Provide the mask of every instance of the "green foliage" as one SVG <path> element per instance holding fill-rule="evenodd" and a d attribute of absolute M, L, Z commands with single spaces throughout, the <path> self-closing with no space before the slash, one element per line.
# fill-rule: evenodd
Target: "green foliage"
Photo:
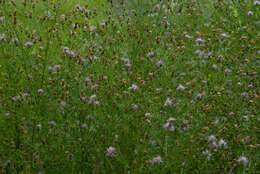
<path fill-rule="evenodd" d="M 259 105 L 260 42 L 259 5 L 254 1 L 163 0 L 143 1 L 139 0 L 125 1 L 115 0 L 111 1 L 95 0 L 32 0 L 18 1 L 0 0 L 0 173 L 148 173 L 257 173 L 259 169 L 259 146 L 260 142 L 259 125 L 260 118 Z"/>

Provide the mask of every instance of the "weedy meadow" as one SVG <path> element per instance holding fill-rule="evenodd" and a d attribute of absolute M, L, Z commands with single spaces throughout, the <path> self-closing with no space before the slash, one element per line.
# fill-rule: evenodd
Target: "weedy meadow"
<path fill-rule="evenodd" d="M 256 0 L 235 1 L 231 0 L 220 1 L 192 0 L 133 0 L 129 1 L 117 0 L 0 0 L 0 174 L 21 174 L 84 173 L 99 174 L 118 173 L 149 174 L 153 173 L 170 174 L 186 174 L 190 173 L 207 174 L 255 174 L 260 172 L 260 92 L 259 88 L 260 56 L 260 2 Z"/>

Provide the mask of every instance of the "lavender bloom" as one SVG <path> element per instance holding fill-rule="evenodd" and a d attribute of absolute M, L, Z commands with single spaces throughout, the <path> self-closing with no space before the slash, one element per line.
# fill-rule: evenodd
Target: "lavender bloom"
<path fill-rule="evenodd" d="M 202 83 L 205 84 L 208 82 L 206 80 L 202 80 Z"/>
<path fill-rule="evenodd" d="M 145 113 L 145 117 L 149 117 L 147 118 L 151 117 L 151 114 L 150 113 Z"/>
<path fill-rule="evenodd" d="M 150 57 L 154 56 L 154 52 L 149 52 L 147 55 L 147 57 Z"/>
<path fill-rule="evenodd" d="M 239 157 L 239 159 L 237 161 L 238 163 L 243 165 L 247 165 L 249 162 L 248 158 L 244 156 L 243 156 Z"/>
<path fill-rule="evenodd" d="M 153 165 L 153 164 L 158 163 L 162 163 L 163 162 L 160 156 L 157 156 L 155 157 L 150 160 L 149 159 L 149 163 Z"/>
<path fill-rule="evenodd" d="M 217 69 L 217 65 L 215 64 L 213 64 L 212 67 L 213 70 L 216 70 Z"/>
<path fill-rule="evenodd" d="M 252 12 L 252 11 L 248 11 L 248 16 L 255 14 Z"/>
<path fill-rule="evenodd" d="M 56 124 L 56 122 L 54 121 L 49 121 L 48 124 L 52 126 L 55 126 Z"/>
<path fill-rule="evenodd" d="M 173 124 L 176 119 L 174 118 L 169 118 L 165 124 L 163 124 L 163 128 L 167 129 L 172 132 L 175 131 L 175 128 Z"/>
<path fill-rule="evenodd" d="M 254 5 L 260 5 L 260 1 L 256 0 L 255 2 L 254 0 Z"/>
<path fill-rule="evenodd" d="M 187 125 L 189 121 L 187 120 L 183 120 L 183 125 Z"/>
<path fill-rule="evenodd" d="M 12 41 L 14 44 L 18 44 L 19 41 L 18 38 L 13 38 Z"/>
<path fill-rule="evenodd" d="M 106 156 L 111 156 L 111 157 L 116 155 L 116 148 L 111 146 L 108 148 L 107 148 L 106 152 Z"/>
<path fill-rule="evenodd" d="M 24 93 L 23 96 L 24 98 L 30 96 L 30 94 L 26 93 Z"/>
<path fill-rule="evenodd" d="M 0 34 L 0 41 L 2 41 L 6 39 L 6 35 L 3 33 L 4 34 Z"/>
<path fill-rule="evenodd" d="M 189 39 L 193 38 L 189 35 L 187 34 L 186 34 L 185 37 Z"/>
<path fill-rule="evenodd" d="M 90 96 L 90 100 L 94 100 L 96 98 L 96 94 L 94 94 Z"/>
<path fill-rule="evenodd" d="M 208 138 L 208 142 L 211 143 L 216 141 L 216 137 L 214 135 L 210 135 Z"/>
<path fill-rule="evenodd" d="M 100 58 L 94 55 L 93 58 L 94 61 L 98 61 L 99 59 Z"/>
<path fill-rule="evenodd" d="M 76 8 L 80 11 L 83 11 L 83 8 L 78 4 L 76 4 L 75 7 Z"/>
<path fill-rule="evenodd" d="M 36 126 L 39 131 L 42 127 L 42 125 L 41 124 L 37 124 Z"/>
<path fill-rule="evenodd" d="M 132 104 L 132 109 L 134 110 L 138 109 L 138 105 L 136 104 Z"/>
<path fill-rule="evenodd" d="M 197 93 L 197 99 L 200 100 L 201 100 L 203 96 L 200 92 L 198 95 Z"/>
<path fill-rule="evenodd" d="M 25 42 L 24 45 L 25 47 L 29 47 L 33 46 L 33 42 L 29 41 Z"/>
<path fill-rule="evenodd" d="M 90 26 L 90 31 L 93 32 L 95 31 L 97 27 L 93 25 Z"/>
<path fill-rule="evenodd" d="M 164 104 L 164 107 L 173 105 L 173 101 L 169 98 L 167 98 Z"/>
<path fill-rule="evenodd" d="M 15 102 L 21 100 L 21 96 L 14 96 L 13 98 L 12 96 L 12 101 Z"/>
<path fill-rule="evenodd" d="M 196 54 L 198 54 L 201 58 L 204 54 L 204 52 L 200 50 L 196 50 L 195 53 Z"/>
<path fill-rule="evenodd" d="M 209 146 L 217 149 L 218 148 L 220 147 L 218 145 L 215 141 L 210 144 L 209 145 Z"/>
<path fill-rule="evenodd" d="M 82 124 L 81 128 L 84 129 L 88 128 L 87 127 L 87 124 L 83 123 L 85 124 Z"/>
<path fill-rule="evenodd" d="M 249 96 L 247 92 L 243 92 L 242 94 L 241 92 L 241 96 L 246 97 L 244 98 L 249 98 Z"/>
<path fill-rule="evenodd" d="M 206 42 L 205 41 L 205 40 L 201 38 L 199 38 L 194 41 L 199 44 Z"/>
<path fill-rule="evenodd" d="M 65 108 L 67 105 L 68 104 L 64 101 L 63 100 L 60 104 L 62 108 Z"/>
<path fill-rule="evenodd" d="M 0 19 L 0 23 L 3 22 L 4 22 L 5 17 L 3 16 L 1 16 Z"/>
<path fill-rule="evenodd" d="M 225 33 L 224 33 L 221 34 L 222 39 L 227 38 L 231 37 L 227 34 Z"/>
<path fill-rule="evenodd" d="M 71 48 L 65 47 L 64 47 L 63 51 L 65 55 L 72 57 L 75 57 L 76 56 L 74 52 L 71 50 L 69 49 Z"/>
<path fill-rule="evenodd" d="M 170 23 L 166 20 L 165 19 L 164 23 L 166 26 L 170 26 Z"/>
<path fill-rule="evenodd" d="M 212 155 L 208 150 L 206 150 L 202 152 L 202 155 L 207 157 L 208 160 Z"/>
<path fill-rule="evenodd" d="M 121 58 L 122 61 L 126 64 L 130 64 L 130 59 L 128 58 Z"/>
<path fill-rule="evenodd" d="M 185 89 L 185 87 L 183 85 L 179 84 L 177 88 L 175 89 L 179 91 L 184 91 Z"/>
<path fill-rule="evenodd" d="M 160 60 L 155 64 L 159 67 L 164 66 L 165 65 L 163 60 L 161 60 L 163 59 Z"/>
<path fill-rule="evenodd" d="M 131 68 L 132 65 L 130 63 L 126 63 L 125 65 L 127 68 Z"/>
<path fill-rule="evenodd" d="M 50 17 L 51 16 L 51 12 L 49 11 L 45 11 L 46 16 Z"/>
<path fill-rule="evenodd" d="M 135 91 L 139 89 L 139 87 L 137 85 L 133 84 L 131 85 L 133 86 L 131 86 L 127 89 Z"/>
<path fill-rule="evenodd" d="M 224 70 L 226 74 L 230 74 L 232 71 L 233 70 L 227 68 Z"/>
<path fill-rule="evenodd" d="M 219 143 L 218 141 L 218 146 L 219 148 L 224 147 L 224 148 L 228 146 L 227 145 L 226 141 L 225 141 L 222 139 L 220 139 Z"/>

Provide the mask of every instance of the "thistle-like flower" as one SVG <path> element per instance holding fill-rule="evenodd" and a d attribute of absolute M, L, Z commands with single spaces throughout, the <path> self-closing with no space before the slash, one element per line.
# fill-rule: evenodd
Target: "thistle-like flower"
<path fill-rule="evenodd" d="M 106 156 L 111 156 L 111 157 L 116 155 L 116 148 L 111 146 L 108 148 L 107 148 L 106 152 Z"/>
<path fill-rule="evenodd" d="M 244 156 L 240 156 L 238 160 L 237 161 L 238 163 L 243 165 L 247 165 L 249 162 L 248 158 Z"/>

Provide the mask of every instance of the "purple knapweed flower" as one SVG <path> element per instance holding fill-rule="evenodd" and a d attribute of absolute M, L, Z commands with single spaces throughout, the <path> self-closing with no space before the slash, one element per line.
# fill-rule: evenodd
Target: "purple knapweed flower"
<path fill-rule="evenodd" d="M 185 89 L 185 87 L 181 84 L 180 83 L 176 89 L 176 90 L 180 91 L 184 91 Z"/>
<path fill-rule="evenodd" d="M 155 64 L 159 67 L 164 66 L 165 65 L 163 60 L 161 60 L 163 59 L 160 60 Z"/>
<path fill-rule="evenodd" d="M 145 113 L 145 117 L 149 118 L 150 116 L 151 118 L 151 113 Z"/>
<path fill-rule="evenodd" d="M 155 157 L 150 160 L 149 159 L 149 163 L 153 165 L 153 164 L 158 163 L 162 163 L 163 162 L 161 158 L 162 157 L 158 155 L 158 156 Z"/>
<path fill-rule="evenodd" d="M 29 47 L 33 46 L 33 42 L 29 41 L 25 42 L 24 45 L 25 47 Z"/>
<path fill-rule="evenodd" d="M 83 11 L 83 8 L 78 4 L 76 4 L 75 7 L 76 8 L 80 11 Z"/>
<path fill-rule="evenodd" d="M 91 25 L 90 28 L 90 32 L 92 32 L 96 31 L 97 27 L 93 25 Z"/>
<path fill-rule="evenodd" d="M 260 1 L 256 0 L 255 2 L 254 0 L 254 5 L 260 5 Z"/>
<path fill-rule="evenodd" d="M 163 128 L 164 128 L 172 132 L 175 131 L 175 128 L 173 124 L 176 119 L 174 118 L 169 118 L 165 124 L 163 124 Z"/>
<path fill-rule="evenodd" d="M 56 124 L 56 122 L 54 121 L 49 121 L 48 124 L 52 126 L 55 126 Z"/>
<path fill-rule="evenodd" d="M 30 96 L 30 94 L 28 93 L 24 93 L 23 96 L 24 98 Z"/>
<path fill-rule="evenodd" d="M 248 16 L 253 15 L 255 13 L 252 11 L 248 11 Z"/>
<path fill-rule="evenodd" d="M 167 98 L 164 104 L 164 107 L 173 105 L 173 101 L 169 98 Z"/>
<path fill-rule="evenodd" d="M 231 69 L 227 68 L 223 71 L 227 74 L 229 74 L 233 71 Z"/>
<path fill-rule="evenodd" d="M 200 93 L 198 94 L 197 95 L 197 99 L 200 100 L 201 100 L 203 96 L 204 95 Z"/>
<path fill-rule="evenodd" d="M 147 57 L 150 57 L 154 56 L 154 52 L 149 52 L 147 55 Z"/>
<path fill-rule="evenodd" d="M 3 16 L 1 16 L 0 19 L 0 23 L 3 22 L 4 22 L 5 17 Z"/>
<path fill-rule="evenodd" d="M 60 102 L 61 107 L 64 108 L 68 105 L 67 104 L 65 101 L 61 101 L 63 102 Z"/>
<path fill-rule="evenodd" d="M 202 152 L 202 155 L 207 157 L 207 159 L 211 159 L 209 158 L 213 155 L 207 150 L 206 150 Z"/>
<path fill-rule="evenodd" d="M 135 91 L 139 89 L 139 87 L 137 85 L 133 84 L 127 89 Z"/>
<path fill-rule="evenodd" d="M 221 35 L 222 39 L 227 38 L 229 38 L 231 36 L 225 33 L 222 33 Z"/>
<path fill-rule="evenodd" d="M 241 96 L 243 96 L 245 98 L 249 98 L 249 96 L 247 92 L 243 92 L 242 94 L 241 92 Z"/>
<path fill-rule="evenodd" d="M 227 142 L 222 139 L 220 139 L 218 143 L 218 147 L 220 148 L 224 147 L 223 148 L 227 147 Z"/>
<path fill-rule="evenodd" d="M 212 70 L 216 70 L 217 69 L 217 65 L 215 64 L 212 65 Z"/>
<path fill-rule="evenodd" d="M 106 156 L 111 156 L 111 157 L 116 155 L 116 148 L 111 146 L 108 148 L 107 148 L 106 152 Z"/>
<path fill-rule="evenodd" d="M 189 39 L 190 39 L 192 38 L 193 37 L 187 34 L 185 34 L 185 37 Z"/>
<path fill-rule="evenodd" d="M 0 34 L 0 41 L 2 41 L 6 39 L 6 35 L 3 33 L 4 34 Z"/>
<path fill-rule="evenodd" d="M 249 162 L 248 158 L 244 156 L 240 156 L 238 160 L 237 161 L 238 163 L 243 165 L 247 165 Z"/>
<path fill-rule="evenodd" d="M 86 125 L 85 123 L 81 125 L 82 130 L 83 129 L 86 129 L 87 127 L 87 123 Z"/>
<path fill-rule="evenodd" d="M 216 137 L 214 135 L 210 135 L 208 138 L 208 142 L 211 143 L 216 141 Z"/>
<path fill-rule="evenodd" d="M 197 38 L 195 41 L 195 42 L 201 44 L 199 43 L 204 43 L 205 41 L 205 40 L 201 38 Z"/>

